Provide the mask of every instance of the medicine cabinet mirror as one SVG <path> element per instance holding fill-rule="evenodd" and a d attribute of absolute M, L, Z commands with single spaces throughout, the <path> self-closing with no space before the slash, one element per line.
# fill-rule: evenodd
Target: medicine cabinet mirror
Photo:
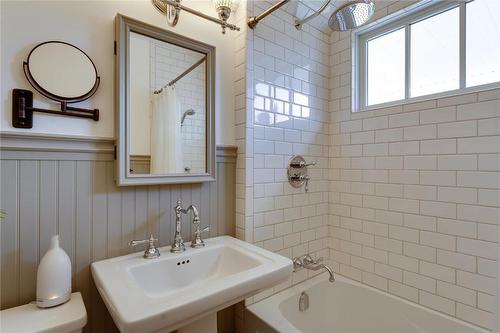
<path fill-rule="evenodd" d="M 177 34 L 118 14 L 116 18 L 116 99 L 117 115 L 116 119 L 117 157 L 117 184 L 122 185 L 189 183 L 215 180 L 214 84 L 215 66 L 215 47 Z"/>

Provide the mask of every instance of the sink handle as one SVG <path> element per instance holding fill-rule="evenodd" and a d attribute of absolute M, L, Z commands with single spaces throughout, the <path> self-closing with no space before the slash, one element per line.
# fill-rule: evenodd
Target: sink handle
<path fill-rule="evenodd" d="M 159 250 L 155 247 L 155 242 L 159 240 L 155 238 L 154 238 L 152 234 L 151 234 L 149 239 L 141 240 L 133 240 L 129 242 L 129 246 L 135 246 L 143 244 L 150 244 L 144 253 L 143 257 L 147 259 L 159 258 L 160 254 Z"/>
<path fill-rule="evenodd" d="M 154 238 L 152 234 L 151 234 L 149 239 L 139 240 L 133 240 L 128 243 L 129 246 L 135 246 L 143 244 L 149 243 L 154 245 L 154 242 L 158 241 L 158 239 Z"/>
<path fill-rule="evenodd" d="M 201 233 L 204 232 L 209 232 L 210 230 L 210 226 L 207 226 L 202 229 L 200 229 L 200 224 L 199 220 L 194 220 L 193 223 L 195 224 L 196 228 L 194 234 L 194 238 L 192 242 L 191 243 L 191 247 L 196 248 L 200 248 L 205 246 L 205 244 L 203 240 L 201 238 Z"/>
<path fill-rule="evenodd" d="M 312 256 L 308 254 L 302 258 L 303 265 L 315 265 L 322 262 L 323 261 L 323 257 L 321 257 L 317 259 L 312 258 Z"/>
<path fill-rule="evenodd" d="M 293 265 L 294 271 L 301 267 L 309 267 L 312 265 L 317 265 L 323 262 L 323 257 L 317 258 L 319 259 L 314 259 L 310 254 L 306 254 L 306 255 L 299 257 L 297 257 L 293 258 Z"/>

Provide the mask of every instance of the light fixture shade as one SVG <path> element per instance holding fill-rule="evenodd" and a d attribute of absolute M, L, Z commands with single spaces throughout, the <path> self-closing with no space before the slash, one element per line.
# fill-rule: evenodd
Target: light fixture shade
<path fill-rule="evenodd" d="M 239 4 L 239 0 L 212 0 L 212 2 L 216 10 L 217 11 L 218 11 L 223 8 L 229 8 L 230 10 L 234 12 L 237 8 Z"/>

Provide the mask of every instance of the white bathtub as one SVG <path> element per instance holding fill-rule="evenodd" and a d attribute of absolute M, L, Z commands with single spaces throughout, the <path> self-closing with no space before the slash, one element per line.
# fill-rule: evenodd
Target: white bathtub
<path fill-rule="evenodd" d="M 336 282 L 330 283 L 326 274 L 322 274 L 249 306 L 248 310 L 276 331 L 286 333 L 414 333 L 484 333 L 488 331 L 393 296 L 343 277 L 336 275 Z M 300 294 L 304 291 L 309 295 L 309 309 L 304 312 L 299 312 L 298 302 Z M 247 327 L 247 331 L 254 332 L 264 332 L 272 330 L 262 328 L 262 324 Z"/>

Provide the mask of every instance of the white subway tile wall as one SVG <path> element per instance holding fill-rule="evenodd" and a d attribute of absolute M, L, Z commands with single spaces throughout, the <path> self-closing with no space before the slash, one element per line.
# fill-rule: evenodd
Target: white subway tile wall
<path fill-rule="evenodd" d="M 293 27 L 296 10 L 303 10 L 301 3 L 291 3 L 259 23 L 255 30 L 247 29 L 246 40 L 237 38 L 240 50 L 246 48 L 244 52 L 237 52 L 237 67 L 242 63 L 246 68 L 246 79 L 244 70 L 234 81 L 245 80 L 246 86 L 236 98 L 238 156 L 237 193 L 237 223 L 239 236 L 259 246 L 291 258 L 309 253 L 317 257 L 329 258 L 328 240 L 329 154 L 330 143 L 328 102 L 329 96 L 329 36 L 311 25 L 305 25 L 300 32 Z M 316 162 L 316 166 L 308 168 L 311 179 L 308 193 L 304 188 L 294 189 L 288 182 L 286 175 L 288 162 L 294 154 L 303 155 L 307 161 Z M 247 303 L 259 300 L 287 287 L 300 282 L 320 272 L 300 270 L 286 281 L 249 299 Z M 265 10 L 271 3 L 260 1 L 248 3 L 248 15 Z M 344 200 L 357 200 L 354 196 Z"/>
<path fill-rule="evenodd" d="M 236 226 L 235 231 L 237 238 L 245 240 L 249 242 L 253 242 L 253 237 L 252 206 L 250 201 L 253 196 L 253 159 L 252 155 L 253 147 L 253 141 L 246 141 L 254 136 L 251 122 L 248 122 L 247 106 L 252 105 L 253 89 L 247 94 L 247 81 L 252 79 L 253 72 L 248 64 L 253 60 L 249 56 L 247 59 L 247 53 L 253 46 L 247 38 L 246 12 L 252 7 L 244 0 L 242 0 L 235 14 L 235 23 L 242 29 L 238 32 L 231 32 L 234 36 L 234 50 L 233 77 L 235 88 L 235 138 L 237 147 L 236 180 L 236 185 L 235 212 L 236 210 L 235 222 Z M 240 330 L 242 328 L 242 313 L 237 323 Z"/>
<path fill-rule="evenodd" d="M 500 215 L 500 89 L 421 102 L 358 113 L 351 113 L 351 33 L 330 32 L 323 17 L 304 26 L 300 32 L 293 27 L 294 15 L 303 16 L 308 10 L 302 2 L 292 2 L 260 22 L 255 30 L 247 29 L 244 16 L 237 21 L 243 29 L 236 36 L 235 85 L 239 88 L 236 97 L 236 140 L 238 145 L 236 219 L 238 237 L 291 258 L 309 253 L 326 259 L 337 273 L 433 309 L 490 329 L 494 320 L 496 268 Z M 286 165 L 294 153 L 318 164 L 310 169 L 310 192 L 292 188 L 286 178 Z M 300 268 L 286 281 L 247 300 L 252 303 L 317 274 Z M 404 8 L 416 1 L 377 1 L 375 17 L 380 18 Z M 265 1 L 247 2 L 247 14 L 251 16 L 268 8 L 272 3 Z"/>
<path fill-rule="evenodd" d="M 329 212 L 330 257 L 335 271 L 367 284 L 441 312 L 489 329 L 494 326 L 496 267 L 499 253 L 500 203 L 500 89 L 357 113 L 351 113 L 351 57 L 351 38 L 350 33 L 333 32 L 330 36 L 330 121 L 329 177 L 330 181 Z M 378 2 L 376 17 L 380 18 L 408 5 L 408 1 Z"/>

